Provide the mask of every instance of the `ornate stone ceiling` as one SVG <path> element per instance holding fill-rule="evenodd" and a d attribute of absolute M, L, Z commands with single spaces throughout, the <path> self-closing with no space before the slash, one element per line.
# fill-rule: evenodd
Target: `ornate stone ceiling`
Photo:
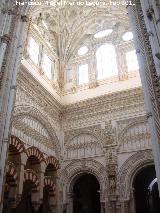
<path fill-rule="evenodd" d="M 113 29 L 113 33 L 111 35 L 113 40 L 117 42 L 119 38 L 121 38 L 123 33 L 129 30 L 129 23 L 127 15 L 126 7 L 123 5 L 116 6 L 110 5 L 108 0 L 104 1 L 95 1 L 93 0 L 89 2 L 101 2 L 100 6 L 88 6 L 87 1 L 81 0 L 82 1 L 72 0 L 74 1 L 61 1 L 58 7 L 58 3 L 54 6 L 46 6 L 46 1 L 40 6 L 33 7 L 31 11 L 32 15 L 32 22 L 39 30 L 43 35 L 46 41 L 48 41 L 60 60 L 61 61 L 60 70 L 64 69 L 64 66 L 77 53 L 78 48 L 89 43 L 95 41 L 94 34 L 99 31 L 105 29 Z M 77 5 L 78 2 L 84 2 L 84 6 Z M 66 5 L 64 3 L 68 4 L 72 3 L 72 5 Z M 108 5 L 103 6 L 104 2 Z M 54 1 L 49 1 L 53 4 Z"/>

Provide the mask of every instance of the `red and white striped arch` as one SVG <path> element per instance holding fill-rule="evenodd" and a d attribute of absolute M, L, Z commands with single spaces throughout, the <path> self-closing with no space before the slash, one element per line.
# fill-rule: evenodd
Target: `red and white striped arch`
<path fill-rule="evenodd" d="M 24 146 L 21 140 L 17 138 L 17 137 L 12 135 L 10 138 L 9 144 L 13 146 L 18 154 L 19 153 L 20 153 L 24 151 Z"/>
<path fill-rule="evenodd" d="M 44 179 L 44 187 L 48 187 L 49 189 L 50 195 L 53 195 L 53 197 L 56 193 L 56 186 L 54 182 L 51 178 L 51 177 L 46 176 Z"/>
<path fill-rule="evenodd" d="M 25 169 L 24 176 L 24 181 L 30 181 L 32 184 L 32 191 L 35 192 L 39 190 L 39 182 L 38 178 L 36 174 L 33 170 L 27 169 L 26 171 Z"/>
<path fill-rule="evenodd" d="M 47 165 L 50 164 L 52 164 L 55 168 L 56 170 L 60 169 L 60 165 L 58 160 L 54 157 L 52 156 L 50 156 L 46 158 L 45 161 Z"/>
<path fill-rule="evenodd" d="M 26 153 L 28 157 L 32 156 L 36 157 L 39 161 L 40 162 L 44 159 L 43 155 L 39 149 L 35 147 L 29 147 L 26 151 Z"/>

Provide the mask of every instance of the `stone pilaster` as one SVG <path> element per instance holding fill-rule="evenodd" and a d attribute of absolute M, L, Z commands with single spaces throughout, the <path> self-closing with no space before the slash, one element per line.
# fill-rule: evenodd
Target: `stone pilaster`
<path fill-rule="evenodd" d="M 129 6 L 127 7 L 130 20 L 132 29 L 134 35 L 136 50 L 139 62 L 140 68 L 140 72 L 142 83 L 144 94 L 144 98 L 147 112 L 148 116 L 148 119 L 151 131 L 151 139 L 154 157 L 155 163 L 156 172 L 158 180 L 159 190 L 160 192 L 160 136 L 160 84 L 152 54 L 151 47 L 149 39 L 149 35 L 147 31 L 141 6 L 140 2 L 137 1 L 135 5 L 136 6 Z"/>

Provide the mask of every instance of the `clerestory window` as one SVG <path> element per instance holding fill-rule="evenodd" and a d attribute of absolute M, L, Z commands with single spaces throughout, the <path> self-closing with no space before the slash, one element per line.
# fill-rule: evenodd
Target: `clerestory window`
<path fill-rule="evenodd" d="M 137 51 L 133 50 L 126 53 L 126 59 L 127 63 L 128 71 L 134 71 L 139 69 L 139 66 L 137 58 L 136 52 Z"/>
<path fill-rule="evenodd" d="M 97 78 L 98 80 L 113 76 L 117 75 L 118 73 L 116 57 L 116 54 L 114 46 L 110 44 L 105 44 L 101 46 L 97 49 L 96 55 L 97 63 Z"/>
<path fill-rule="evenodd" d="M 88 75 L 88 64 L 84 64 L 79 66 L 78 75 L 78 79 L 79 85 L 86 84 L 89 82 Z"/>
<path fill-rule="evenodd" d="M 39 46 L 37 42 L 31 37 L 29 41 L 28 48 L 28 52 L 31 59 L 34 63 L 38 65 L 39 63 Z"/>

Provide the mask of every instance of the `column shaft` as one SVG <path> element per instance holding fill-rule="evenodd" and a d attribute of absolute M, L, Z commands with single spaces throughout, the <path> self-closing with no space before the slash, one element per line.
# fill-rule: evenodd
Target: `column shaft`
<path fill-rule="evenodd" d="M 151 132 L 151 139 L 154 157 L 155 162 L 155 166 L 158 180 L 159 190 L 160 192 L 160 136 L 160 117 L 159 112 L 160 114 L 159 93 L 160 89 L 156 73 L 155 65 L 153 59 L 151 48 L 149 40 L 149 36 L 144 21 L 143 13 L 141 8 L 141 4 L 137 2 L 134 6 L 128 6 L 128 12 L 132 29 L 134 36 L 135 44 L 137 52 L 138 59 L 140 67 L 140 74 L 143 88 L 145 105 L 146 106 L 147 114 Z"/>
<path fill-rule="evenodd" d="M 0 184 L 0 194 L 2 194 L 3 179 L 5 170 L 5 164 L 8 147 L 8 143 L 5 143 L 6 140 L 7 142 L 9 131 L 11 114 L 13 106 L 15 94 L 15 90 L 16 80 L 18 69 L 19 67 L 22 54 L 22 49 L 23 41 L 25 30 L 24 31 L 25 24 L 22 20 L 21 16 L 17 16 L 19 17 L 14 17 L 12 21 L 12 29 L 9 30 L 15 32 L 13 33 L 15 40 L 11 44 L 5 56 L 6 58 L 6 63 L 4 67 L 3 68 L 4 74 L 2 83 L 1 87 L 0 108 L 1 114 L 2 114 L 0 122 L 1 126 L 0 133 L 0 142 L 1 140 L 0 147 L 0 165 L 1 169 Z"/>

